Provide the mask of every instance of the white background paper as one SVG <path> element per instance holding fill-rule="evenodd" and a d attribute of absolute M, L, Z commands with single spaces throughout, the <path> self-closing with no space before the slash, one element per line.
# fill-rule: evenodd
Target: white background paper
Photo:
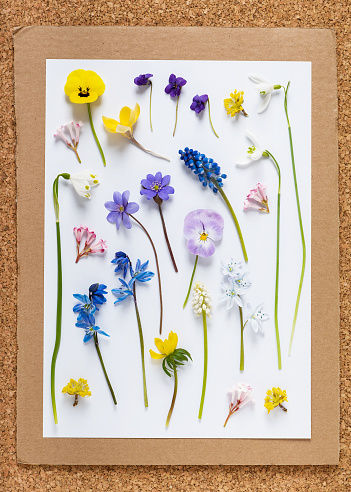
<path fill-rule="evenodd" d="M 310 289 L 311 123 L 311 64 L 307 62 L 265 62 L 73 60 L 47 60 L 45 259 L 43 437 L 205 438 L 311 438 L 311 302 Z M 173 392 L 173 380 L 166 376 L 159 361 L 152 360 L 147 350 L 156 350 L 153 339 L 159 336 L 159 305 L 157 276 L 151 282 L 137 285 L 138 303 L 143 327 L 149 408 L 144 409 L 139 339 L 132 298 L 117 304 L 111 290 L 119 285 L 112 260 L 116 251 L 125 251 L 133 260 L 150 261 L 149 270 L 156 272 L 154 255 L 147 237 L 136 223 L 130 231 L 107 222 L 104 202 L 112 200 L 113 191 L 131 190 L 131 200 L 139 203 L 140 209 L 136 216 L 150 232 L 159 255 L 164 303 L 163 340 L 171 330 L 179 335 L 179 346 L 189 351 L 194 359 L 179 370 L 178 396 L 169 428 L 164 427 Z M 234 224 L 222 198 L 201 185 L 179 158 L 178 150 L 187 146 L 212 157 L 228 176 L 223 187 L 237 215 L 250 259 L 244 268 L 249 271 L 252 285 L 243 298 L 254 307 L 262 301 L 271 318 L 263 323 L 264 336 L 245 328 L 245 372 L 239 372 L 240 348 L 240 321 L 237 307 L 227 312 L 225 303 L 217 302 L 222 295 L 220 261 L 229 257 L 242 261 L 243 256 Z M 197 208 L 213 209 L 222 215 L 225 222 L 223 238 L 211 258 L 199 259 L 195 280 L 203 281 L 213 295 L 213 316 L 208 322 L 208 370 L 207 389 L 202 420 L 198 420 L 203 370 L 203 321 L 192 313 L 191 302 L 182 310 L 195 258 L 187 249 L 182 230 L 185 214 Z M 69 182 L 60 179 L 59 192 L 63 269 L 63 300 L 62 339 L 56 367 L 56 395 L 59 424 L 54 424 L 50 395 L 50 366 L 55 337 L 57 276 L 55 220 L 51 183 L 60 172 L 75 173 L 87 168 L 97 174 L 101 184 L 91 190 L 91 201 L 78 196 Z M 275 84 L 290 84 L 288 101 L 307 250 L 307 263 L 292 355 L 288 358 L 288 347 L 301 268 L 302 253 L 286 121 L 283 90 L 274 92 L 267 110 L 258 116 L 257 111 L 261 98 L 248 76 L 251 72 L 259 74 Z M 110 338 L 99 336 L 101 352 L 118 401 L 115 407 L 103 375 L 93 341 L 83 344 L 84 330 L 75 327 L 76 317 L 72 310 L 75 303 L 72 293 L 88 294 L 89 285 L 96 282 L 108 285 L 107 302 L 96 315 L 96 324 L 110 334 Z M 234 164 L 251 143 L 245 135 L 245 129 L 251 130 L 263 148 L 273 153 L 281 168 L 281 244 L 279 290 L 279 324 L 282 354 L 282 370 L 278 370 L 274 322 L 277 173 L 271 160 L 262 158 L 244 169 Z M 90 128 L 86 105 L 71 104 L 63 90 L 68 74 L 78 68 L 97 71 L 106 84 L 105 93 L 91 106 L 94 124 L 108 164 L 104 167 Z M 140 195 L 140 180 L 158 171 L 171 175 L 175 193 L 163 206 L 167 229 L 179 270 L 175 274 L 168 252 L 156 203 Z M 142 113 L 134 129 L 134 136 L 142 145 L 171 159 L 170 163 L 144 153 L 121 135 L 107 134 L 102 123 L 102 115 L 118 119 L 122 106 L 134 107 L 138 101 Z M 105 255 L 91 255 L 75 264 L 76 251 L 73 228 L 82 224 L 89 227 L 109 245 Z M 237 381 L 251 384 L 256 404 L 248 405 L 231 417 L 225 429 L 223 425 L 228 413 L 229 398 L 227 392 Z M 63 142 L 53 136 L 58 126 L 73 119 L 84 121 L 78 150 L 83 164 Z M 259 182 L 267 184 L 270 215 L 242 210 L 246 193 Z M 176 101 L 163 92 L 171 72 L 188 80 L 180 95 L 177 131 L 172 138 Z M 78 407 L 73 407 L 73 398 L 60 392 L 70 379 L 87 378 L 92 394 L 91 398 L 80 398 Z M 288 393 L 287 414 L 277 408 L 268 415 L 264 405 L 266 390 L 278 385 Z M 233 118 L 227 116 L 222 102 L 235 89 L 245 91 L 244 106 L 249 118 L 240 114 Z M 198 116 L 189 109 L 193 96 L 205 93 L 210 96 L 212 121 L 220 139 L 215 138 L 208 120 L 208 108 Z M 139 88 L 132 81 L 141 73 L 153 73 L 152 134 L 149 125 L 149 88 Z"/>

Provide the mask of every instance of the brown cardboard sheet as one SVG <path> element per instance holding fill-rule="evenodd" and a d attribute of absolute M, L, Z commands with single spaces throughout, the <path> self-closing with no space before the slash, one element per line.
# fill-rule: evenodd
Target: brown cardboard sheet
<path fill-rule="evenodd" d="M 35 464 L 160 464 L 337 464 L 339 459 L 339 343 L 338 210 L 337 101 L 335 39 L 333 31 L 325 29 L 243 28 L 123 27 L 26 27 L 15 32 L 15 88 L 17 135 L 18 240 L 19 281 L 18 286 L 18 385 L 17 408 L 17 450 L 19 462 Z M 279 60 L 312 62 L 312 438 L 307 440 L 201 439 L 56 439 L 42 437 L 43 312 L 44 280 L 44 141 L 45 119 L 45 60 L 51 58 L 139 59 Z M 324 106 L 328 96 L 328 112 Z"/>

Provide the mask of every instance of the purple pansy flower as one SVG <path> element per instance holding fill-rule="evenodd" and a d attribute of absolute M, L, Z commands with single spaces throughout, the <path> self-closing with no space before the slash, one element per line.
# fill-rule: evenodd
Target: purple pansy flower
<path fill-rule="evenodd" d="M 181 77 L 176 77 L 176 75 L 175 74 L 171 74 L 169 78 L 169 84 L 166 86 L 165 91 L 168 94 L 173 98 L 178 96 L 179 97 L 181 90 L 181 89 L 187 82 L 186 80 Z"/>
<path fill-rule="evenodd" d="M 148 73 L 146 74 L 141 74 L 137 77 L 134 79 L 134 83 L 139 86 L 142 86 L 150 84 L 152 82 L 148 79 L 154 76 L 153 75 L 153 74 Z"/>
<path fill-rule="evenodd" d="M 195 255 L 198 255 L 202 257 L 208 257 L 214 254 L 215 250 L 215 246 L 213 241 L 218 241 L 222 238 L 224 223 L 223 217 L 215 211 L 206 209 L 199 209 L 189 213 L 184 220 L 184 235 L 188 241 L 187 244 L 188 250 Z"/>
<path fill-rule="evenodd" d="M 193 101 L 190 107 L 190 109 L 194 111 L 198 114 L 205 109 L 205 106 L 208 100 L 208 95 L 206 94 L 204 94 L 200 96 L 199 95 L 195 95 L 193 98 Z"/>
<path fill-rule="evenodd" d="M 162 177 L 162 172 L 158 172 L 154 175 L 148 174 L 146 178 L 141 181 L 143 188 L 140 192 L 141 195 L 145 195 L 148 200 L 157 196 L 162 200 L 168 200 L 170 194 L 174 194 L 174 188 L 168 185 L 172 176 L 166 175 Z"/>
<path fill-rule="evenodd" d="M 129 215 L 138 211 L 140 206 L 135 202 L 129 202 L 130 191 L 126 189 L 122 194 L 117 191 L 113 193 L 113 201 L 109 201 L 105 203 L 105 208 L 111 212 L 107 215 L 107 220 L 112 223 L 116 223 L 117 230 L 119 230 L 120 225 L 122 221 L 124 226 L 128 229 L 132 227 Z"/>

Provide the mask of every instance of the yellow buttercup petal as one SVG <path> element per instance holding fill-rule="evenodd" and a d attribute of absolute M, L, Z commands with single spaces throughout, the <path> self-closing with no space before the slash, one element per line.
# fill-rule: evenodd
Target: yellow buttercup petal
<path fill-rule="evenodd" d="M 150 348 L 149 352 L 152 358 L 155 359 L 161 359 L 165 357 L 165 355 L 163 354 L 159 354 L 155 352 L 151 349 Z"/>
<path fill-rule="evenodd" d="M 168 337 L 169 338 L 164 341 L 164 353 L 167 355 L 169 355 L 173 353 L 176 348 L 178 341 L 178 337 L 176 333 L 170 332 L 170 333 Z"/>
<path fill-rule="evenodd" d="M 140 107 L 138 103 L 136 103 L 134 110 L 134 120 L 132 124 L 134 125 L 137 120 L 138 120 L 140 113 Z"/>
<path fill-rule="evenodd" d="M 158 350 L 163 354 L 165 353 L 164 350 L 164 342 L 159 338 L 155 338 L 155 344 Z"/>
<path fill-rule="evenodd" d="M 121 125 L 131 127 L 130 122 L 130 118 L 131 112 L 132 110 L 128 107 L 126 106 L 122 108 L 119 115 Z"/>
<path fill-rule="evenodd" d="M 116 128 L 119 124 L 119 122 L 118 121 L 108 117 L 102 116 L 103 123 L 106 130 L 112 133 L 116 133 Z"/>

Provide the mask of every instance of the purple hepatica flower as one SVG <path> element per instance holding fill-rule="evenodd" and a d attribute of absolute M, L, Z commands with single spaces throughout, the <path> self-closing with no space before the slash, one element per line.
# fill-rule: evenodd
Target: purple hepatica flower
<path fill-rule="evenodd" d="M 140 195 L 145 195 L 148 200 L 159 197 L 162 200 L 168 200 L 170 194 L 174 194 L 174 188 L 168 185 L 172 176 L 166 174 L 163 178 L 161 172 L 158 172 L 154 175 L 148 173 L 147 178 L 142 180 L 141 185 L 145 188 L 140 191 Z"/>
<path fill-rule="evenodd" d="M 95 319 L 93 315 L 91 314 L 86 314 L 84 313 L 81 318 L 80 322 L 76 323 L 75 326 L 81 328 L 85 329 L 85 335 L 83 341 L 86 342 L 93 338 L 95 333 L 98 334 L 104 335 L 109 337 L 109 335 L 105 332 L 95 325 Z"/>
<path fill-rule="evenodd" d="M 181 77 L 176 77 L 175 74 L 171 74 L 169 78 L 169 84 L 166 86 L 165 91 L 168 94 L 173 98 L 178 96 L 179 97 L 181 90 L 181 89 L 187 82 L 186 80 Z"/>
<path fill-rule="evenodd" d="M 189 213 L 185 218 L 184 223 L 184 235 L 188 241 L 187 246 L 189 251 L 194 254 L 203 257 L 208 257 L 214 254 L 215 248 L 213 241 L 218 241 L 222 238 L 224 223 L 223 217 L 219 214 L 212 210 L 203 209 L 199 209 Z"/>
<path fill-rule="evenodd" d="M 134 79 L 134 83 L 139 86 L 143 86 L 148 85 L 152 82 L 148 79 L 154 76 L 153 75 L 148 73 L 146 74 L 141 74 L 137 77 Z"/>
<path fill-rule="evenodd" d="M 198 95 L 194 96 L 192 104 L 191 103 L 190 109 L 194 111 L 198 114 L 205 109 L 206 102 L 208 101 L 208 95 L 206 94 L 204 94 L 200 96 Z"/>
<path fill-rule="evenodd" d="M 135 213 L 139 210 L 139 206 L 136 202 L 132 202 L 128 203 L 130 192 L 129 190 L 125 190 L 122 195 L 117 191 L 113 193 L 113 202 L 109 201 L 105 203 L 105 206 L 110 212 L 107 217 L 107 220 L 112 223 L 116 223 L 117 230 L 119 230 L 120 225 L 123 219 L 123 225 L 129 230 L 132 226 L 129 216 L 129 214 Z"/>

